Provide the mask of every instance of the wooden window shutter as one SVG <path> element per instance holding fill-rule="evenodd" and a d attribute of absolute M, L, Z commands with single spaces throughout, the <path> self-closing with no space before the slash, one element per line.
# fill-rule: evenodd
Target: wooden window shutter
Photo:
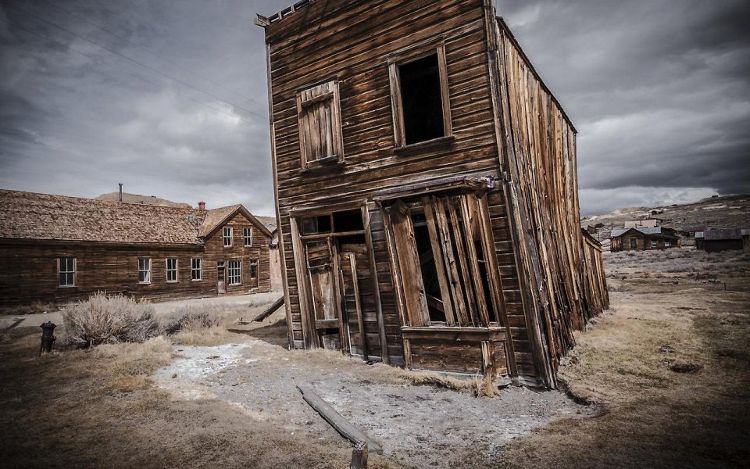
<path fill-rule="evenodd" d="M 329 163 L 343 162 L 344 158 L 339 91 L 338 82 L 330 81 L 312 87 L 297 93 L 297 105 L 299 134 L 301 158 L 303 168 Z"/>

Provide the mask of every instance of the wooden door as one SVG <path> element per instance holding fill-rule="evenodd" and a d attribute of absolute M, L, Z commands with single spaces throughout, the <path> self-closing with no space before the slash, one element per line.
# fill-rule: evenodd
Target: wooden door
<path fill-rule="evenodd" d="M 345 346 L 340 310 L 340 294 L 338 284 L 338 262 L 337 257 L 333 251 L 334 247 L 329 240 L 311 242 L 306 244 L 306 257 L 312 301 L 315 329 L 319 345 L 327 349 L 340 349 Z"/>
<path fill-rule="evenodd" d="M 217 264 L 217 290 L 220 295 L 226 293 L 225 276 L 225 262 L 220 260 Z"/>
<path fill-rule="evenodd" d="M 341 247 L 340 262 L 340 276 L 343 324 L 349 346 L 349 352 L 353 355 L 361 355 L 365 361 L 369 360 L 368 346 L 365 327 L 362 289 L 365 285 L 362 272 L 368 272 L 368 263 L 367 250 L 365 245 L 345 245 Z"/>

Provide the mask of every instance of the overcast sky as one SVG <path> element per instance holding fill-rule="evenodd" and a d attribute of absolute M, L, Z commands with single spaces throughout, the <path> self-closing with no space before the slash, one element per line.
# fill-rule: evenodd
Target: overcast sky
<path fill-rule="evenodd" d="M 116 2 L 109 0 L 0 0 L 0 187 L 87 197 L 116 190 L 121 181 L 127 191 L 192 203 L 205 199 L 210 207 L 241 202 L 257 214 L 274 214 L 268 130 L 263 31 L 252 23 L 256 11 L 268 15 L 294 2 L 290 0 L 137 0 Z M 587 215 L 619 207 L 690 201 L 716 193 L 750 192 L 750 2 L 744 0 L 614 0 L 560 1 L 500 0 L 500 10 L 542 76 L 564 106 L 578 130 L 579 179 L 582 211 Z"/>

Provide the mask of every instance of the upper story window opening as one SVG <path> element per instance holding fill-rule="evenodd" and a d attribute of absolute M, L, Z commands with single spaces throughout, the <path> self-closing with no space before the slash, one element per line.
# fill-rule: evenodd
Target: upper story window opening
<path fill-rule="evenodd" d="M 223 246 L 226 247 L 232 247 L 233 243 L 233 228 L 227 226 L 223 228 Z"/>
<path fill-rule="evenodd" d="M 244 246 L 247 247 L 251 247 L 253 244 L 253 231 L 252 227 L 247 227 L 243 229 Z"/>
<path fill-rule="evenodd" d="M 389 68 L 395 140 L 396 148 L 451 136 L 452 132 L 445 52 L 444 45 L 440 46 L 423 51 L 421 55 L 409 55 L 392 59 Z"/>

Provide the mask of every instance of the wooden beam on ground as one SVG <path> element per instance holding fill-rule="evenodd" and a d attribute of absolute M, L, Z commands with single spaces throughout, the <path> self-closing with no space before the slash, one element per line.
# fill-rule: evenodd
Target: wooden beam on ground
<path fill-rule="evenodd" d="M 314 392 L 310 386 L 303 384 L 298 384 L 297 387 L 302 394 L 303 399 L 317 412 L 339 433 L 344 437 L 351 441 L 355 446 L 361 443 L 366 443 L 367 447 L 379 454 L 382 454 L 382 448 L 380 444 L 346 420 L 334 409 Z"/>
<path fill-rule="evenodd" d="M 261 322 L 282 306 L 284 305 L 284 296 L 282 296 L 275 301 L 266 309 L 252 320 L 255 322 Z"/>

